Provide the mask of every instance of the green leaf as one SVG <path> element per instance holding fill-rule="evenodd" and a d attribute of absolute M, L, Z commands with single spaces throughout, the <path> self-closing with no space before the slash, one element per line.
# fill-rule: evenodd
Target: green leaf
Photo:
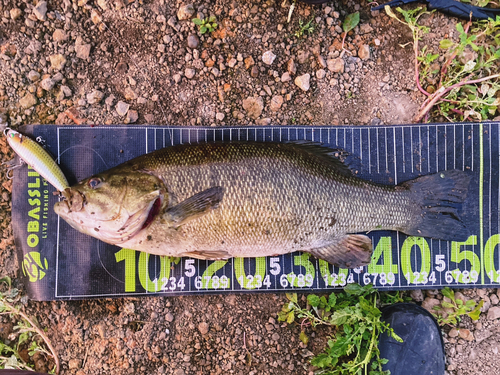
<path fill-rule="evenodd" d="M 203 21 L 202 20 L 198 18 L 194 18 L 193 20 L 192 18 L 192 22 L 196 25 L 202 25 L 203 23 Z"/>
<path fill-rule="evenodd" d="M 295 316 L 294 312 L 292 311 L 288 313 L 287 320 L 286 320 L 288 324 L 290 324 L 294 322 Z"/>
<path fill-rule="evenodd" d="M 308 303 L 313 307 L 318 307 L 320 304 L 320 299 L 317 295 L 311 294 L 312 295 L 308 295 L 307 298 Z"/>
<path fill-rule="evenodd" d="M 203 34 L 207 32 L 208 28 L 208 27 L 204 25 L 200 27 L 200 33 Z"/>
<path fill-rule="evenodd" d="M 347 15 L 342 25 L 344 32 L 348 33 L 350 31 L 356 27 L 359 23 L 360 19 L 359 15 L 359 12 Z"/>
<path fill-rule="evenodd" d="M 308 338 L 307 334 L 303 331 L 302 330 L 299 336 L 300 341 L 301 340 L 304 345 L 307 345 L 309 341 L 309 336 Z"/>
<path fill-rule="evenodd" d="M 333 307 L 335 306 L 337 301 L 337 297 L 335 293 L 331 293 L 329 296 L 328 302 L 328 306 Z"/>
<path fill-rule="evenodd" d="M 214 16 L 210 16 L 209 18 L 209 22 L 212 23 L 214 23 L 216 21 L 216 17 Z"/>
<path fill-rule="evenodd" d="M 443 301 L 441 304 L 444 308 L 453 308 L 456 306 L 451 303 Z"/>
<path fill-rule="evenodd" d="M 286 298 L 290 301 L 294 303 L 297 303 L 298 302 L 297 295 L 296 293 L 286 293 Z"/>
<path fill-rule="evenodd" d="M 454 300 L 454 292 L 449 287 L 445 287 L 442 291 L 443 296 L 444 296 L 452 300 Z"/>
<path fill-rule="evenodd" d="M 453 41 L 452 41 L 448 39 L 444 39 L 440 41 L 439 46 L 442 49 L 447 49 L 453 46 L 454 45 Z"/>

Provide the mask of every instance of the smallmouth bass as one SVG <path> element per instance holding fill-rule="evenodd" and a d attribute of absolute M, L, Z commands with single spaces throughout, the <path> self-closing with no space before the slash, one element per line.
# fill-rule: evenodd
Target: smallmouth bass
<path fill-rule="evenodd" d="M 470 178 L 464 171 L 452 170 L 425 176 L 394 186 L 379 185 L 356 177 L 329 149 L 312 143 L 241 143 L 237 142 L 172 146 L 138 157 L 102 173 L 90 177 L 66 190 L 66 199 L 55 204 L 54 211 L 77 230 L 114 245 L 159 255 L 184 256 L 205 259 L 226 259 L 232 257 L 257 257 L 283 254 L 296 251 L 305 251 L 342 268 L 351 268 L 369 264 L 373 246 L 368 236 L 354 233 L 378 230 L 398 230 L 407 234 L 446 240 L 464 240 L 469 236 L 457 212 L 466 197 Z"/>

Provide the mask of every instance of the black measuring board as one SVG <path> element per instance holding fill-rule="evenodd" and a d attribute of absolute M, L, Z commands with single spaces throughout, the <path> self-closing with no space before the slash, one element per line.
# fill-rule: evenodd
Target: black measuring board
<path fill-rule="evenodd" d="M 464 242 L 439 241 L 427 238 L 411 237 L 392 231 L 375 231 L 367 234 L 373 240 L 374 250 L 371 265 L 356 269 L 339 269 L 306 253 L 297 253 L 265 258 L 237 258 L 215 261 L 155 256 L 109 245 L 74 230 L 52 211 L 57 198 L 51 193 L 55 190 L 34 171 L 26 167 L 16 169 L 13 184 L 13 225 L 22 273 L 26 282 L 29 297 L 38 300 L 75 299 L 151 295 L 179 295 L 197 293 L 218 293 L 308 291 L 325 292 L 341 288 L 348 283 L 373 284 L 378 288 L 389 290 L 419 288 L 500 286 L 499 171 L 500 148 L 499 123 L 481 123 L 406 125 L 399 126 L 301 127 L 296 126 L 219 128 L 205 127 L 114 126 L 64 126 L 46 125 L 26 126 L 21 131 L 43 140 L 47 148 L 58 160 L 70 184 L 153 150 L 178 144 L 199 142 L 264 141 L 280 142 L 302 140 L 317 142 L 336 149 L 341 148 L 360 159 L 358 177 L 380 183 L 394 185 L 424 175 L 451 169 L 465 170 L 472 176 L 468 196 L 461 214 L 471 236 Z"/>

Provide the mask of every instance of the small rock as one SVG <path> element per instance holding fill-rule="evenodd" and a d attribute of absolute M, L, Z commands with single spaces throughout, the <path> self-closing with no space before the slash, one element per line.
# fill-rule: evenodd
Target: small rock
<path fill-rule="evenodd" d="M 181 81 L 182 77 L 180 74 L 177 73 L 172 76 L 174 77 L 172 77 L 175 83 L 179 83 Z"/>
<path fill-rule="evenodd" d="M 129 104 L 119 100 L 115 108 L 117 113 L 121 116 L 125 116 L 127 113 L 130 107 L 130 105 Z"/>
<path fill-rule="evenodd" d="M 293 58 L 292 58 L 288 60 L 287 65 L 287 72 L 291 75 L 297 74 L 296 73 L 297 70 L 295 62 Z"/>
<path fill-rule="evenodd" d="M 199 332 L 203 335 L 207 334 L 209 331 L 209 327 L 208 323 L 204 322 L 200 322 L 202 323 L 199 323 L 198 328 Z"/>
<path fill-rule="evenodd" d="M 310 76 L 307 72 L 306 74 L 299 76 L 297 76 L 294 81 L 294 82 L 300 89 L 304 91 L 308 91 L 310 87 Z"/>
<path fill-rule="evenodd" d="M 259 71 L 258 67 L 255 64 L 252 68 L 250 73 L 251 77 L 255 78 L 258 77 Z"/>
<path fill-rule="evenodd" d="M 297 60 L 299 64 L 304 64 L 307 60 L 309 56 L 309 52 L 305 51 L 298 51 L 297 56 Z"/>
<path fill-rule="evenodd" d="M 270 103 L 270 108 L 271 110 L 276 112 L 277 111 L 280 109 L 284 101 L 283 96 L 279 95 L 275 96 L 273 96 Z"/>
<path fill-rule="evenodd" d="M 344 60 L 341 58 L 337 58 L 335 59 L 331 59 L 327 60 L 327 66 L 330 71 L 337 73 L 343 73 L 344 71 Z"/>
<path fill-rule="evenodd" d="M 12 20 L 17 20 L 22 14 L 22 10 L 18 8 L 14 8 L 10 10 L 10 16 Z"/>
<path fill-rule="evenodd" d="M 228 61 L 228 66 L 231 68 L 235 68 L 233 67 L 237 64 L 237 60 L 235 58 L 231 58 L 229 62 Z"/>
<path fill-rule="evenodd" d="M 277 333 L 273 333 L 271 338 L 273 339 L 271 340 L 278 341 L 280 339 L 280 335 Z"/>
<path fill-rule="evenodd" d="M 32 94 L 31 93 L 27 93 L 24 97 L 19 100 L 19 103 L 21 107 L 27 109 L 32 107 L 37 104 L 37 100 L 35 96 Z"/>
<path fill-rule="evenodd" d="M 256 125 L 262 126 L 266 126 L 270 125 L 271 121 L 271 119 L 269 118 L 264 118 L 260 119 L 257 119 L 255 122 Z"/>
<path fill-rule="evenodd" d="M 177 368 L 173 373 L 173 375 L 185 375 L 185 373 L 183 369 L 181 368 Z"/>
<path fill-rule="evenodd" d="M 39 80 L 40 78 L 40 74 L 37 72 L 33 70 L 31 70 L 28 74 L 28 79 L 33 82 L 35 82 Z"/>
<path fill-rule="evenodd" d="M 89 58 L 91 47 L 91 45 L 89 44 L 75 44 L 75 48 L 76 56 L 81 59 L 85 60 Z"/>
<path fill-rule="evenodd" d="M 281 78 L 281 82 L 287 82 L 291 80 L 291 77 L 289 72 L 285 72 L 285 74 L 284 72 Z"/>
<path fill-rule="evenodd" d="M 124 92 L 124 96 L 126 100 L 133 100 L 137 99 L 137 94 L 135 93 L 131 87 L 126 87 Z"/>
<path fill-rule="evenodd" d="M 65 96 L 63 97 L 71 97 L 72 93 L 71 89 L 67 86 L 65 85 L 61 85 L 60 89 L 62 94 Z"/>
<path fill-rule="evenodd" d="M 97 3 L 99 7 L 105 11 L 108 9 L 108 1 L 106 0 L 97 0 Z"/>
<path fill-rule="evenodd" d="M 500 307 L 496 306 L 489 308 L 487 318 L 489 320 L 494 320 L 500 318 Z"/>
<path fill-rule="evenodd" d="M 103 19 L 101 14 L 95 9 L 92 9 L 91 14 L 91 19 L 94 24 L 97 25 L 101 23 Z"/>
<path fill-rule="evenodd" d="M 105 103 L 106 105 L 111 107 L 114 103 L 115 98 L 116 99 L 114 95 L 112 94 L 110 95 L 105 99 Z"/>
<path fill-rule="evenodd" d="M 104 93 L 98 90 L 94 90 L 86 96 L 88 104 L 96 104 L 100 102 L 103 98 L 104 97 Z"/>
<path fill-rule="evenodd" d="M 41 81 L 40 85 L 44 90 L 49 91 L 53 88 L 56 82 L 51 78 L 49 76 Z"/>
<path fill-rule="evenodd" d="M 493 294 L 491 295 L 490 296 L 490 300 L 492 305 L 497 305 L 499 301 L 499 299 L 497 295 Z"/>
<path fill-rule="evenodd" d="M 422 290 L 418 289 L 417 289 L 410 291 L 410 296 L 413 300 L 417 302 L 421 302 L 424 300 L 423 295 L 423 294 Z"/>
<path fill-rule="evenodd" d="M 271 51 L 266 51 L 262 56 L 262 60 L 265 64 L 270 65 L 273 63 L 276 57 L 276 55 Z"/>
<path fill-rule="evenodd" d="M 262 97 L 258 96 L 260 97 L 249 97 L 243 100 L 243 107 L 250 118 L 257 119 L 262 113 L 264 107 L 263 105 L 263 101 Z"/>
<path fill-rule="evenodd" d="M 166 321 L 171 322 L 174 320 L 174 317 L 172 313 L 170 312 L 168 312 L 165 317 Z"/>
<path fill-rule="evenodd" d="M 158 44 L 157 48 L 158 50 L 158 52 L 163 53 L 164 53 L 166 48 L 165 44 Z"/>
<path fill-rule="evenodd" d="M 134 123 L 138 120 L 138 112 L 135 110 L 129 110 L 127 113 L 126 120 L 125 118 L 125 123 L 129 124 Z"/>
<path fill-rule="evenodd" d="M 320 70 L 316 71 L 316 77 L 319 79 L 323 79 L 326 75 L 326 71 L 323 69 L 318 69 Z"/>
<path fill-rule="evenodd" d="M 187 41 L 188 47 L 192 49 L 196 49 L 198 47 L 199 43 L 199 39 L 197 35 L 193 34 L 192 34 L 188 36 Z"/>
<path fill-rule="evenodd" d="M 474 337 L 472 332 L 469 329 L 461 328 L 458 333 L 461 338 L 468 341 L 474 341 Z"/>
<path fill-rule="evenodd" d="M 193 16 L 195 14 L 195 10 L 193 4 L 182 5 L 178 10 L 177 15 L 178 20 L 190 20 Z"/>
<path fill-rule="evenodd" d="M 440 305 L 440 300 L 433 298 L 428 297 L 423 301 L 421 306 L 431 313 L 433 313 L 436 311 L 432 308 Z"/>
<path fill-rule="evenodd" d="M 362 60 L 366 60 L 370 58 L 370 50 L 369 45 L 365 44 L 364 44 L 359 48 L 358 53 L 358 57 L 362 59 Z"/>
<path fill-rule="evenodd" d="M 39 21 L 46 21 L 47 17 L 46 18 L 47 6 L 47 2 L 45 1 L 40 1 L 33 9 L 33 13 Z"/>
<path fill-rule="evenodd" d="M 453 328 L 449 331 L 448 335 L 450 338 L 454 338 L 458 337 L 459 333 L 459 329 L 457 328 Z"/>
<path fill-rule="evenodd" d="M 61 54 L 57 54 L 49 56 L 50 64 L 51 62 L 51 67 L 55 70 L 61 70 L 65 65 L 67 61 L 65 57 Z"/>
<path fill-rule="evenodd" d="M 186 68 L 184 74 L 187 79 L 192 79 L 195 75 L 196 72 L 195 69 L 190 68 Z"/>
<path fill-rule="evenodd" d="M 359 30 L 359 34 L 361 35 L 369 33 L 373 31 L 373 28 L 369 25 L 371 24 L 366 23 L 361 25 L 360 24 Z"/>
<path fill-rule="evenodd" d="M 245 67 L 247 69 L 248 69 L 254 65 L 255 63 L 255 62 L 252 56 L 250 56 L 244 59 Z"/>
<path fill-rule="evenodd" d="M 67 38 L 67 36 L 63 29 L 56 29 L 53 34 L 52 37 L 55 42 L 62 42 L 66 40 Z"/>
<path fill-rule="evenodd" d="M 219 122 L 220 121 L 224 120 L 225 116 L 225 114 L 220 112 L 219 112 L 217 113 L 216 114 L 216 118 Z"/>
<path fill-rule="evenodd" d="M 82 361 L 80 359 L 76 359 L 74 358 L 69 360 L 68 365 L 69 369 L 74 370 L 74 369 L 78 369 L 81 367 Z"/>

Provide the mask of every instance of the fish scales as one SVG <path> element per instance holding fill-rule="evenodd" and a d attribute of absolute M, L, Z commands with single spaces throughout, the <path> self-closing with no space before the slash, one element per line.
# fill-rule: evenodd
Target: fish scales
<path fill-rule="evenodd" d="M 387 186 L 374 184 L 353 176 L 342 163 L 327 153 L 328 149 L 310 144 L 242 143 L 211 143 L 169 147 L 134 159 L 99 175 L 105 181 L 115 173 L 129 174 L 139 172 L 158 177 L 164 185 L 165 195 L 161 211 L 145 228 L 115 244 L 120 246 L 160 255 L 189 256 L 211 259 L 234 257 L 256 257 L 282 254 L 299 250 L 308 251 L 333 263 L 344 266 L 355 266 L 368 262 L 365 255 L 360 256 L 357 252 L 371 253 L 371 241 L 365 236 L 350 236 L 349 234 L 381 229 L 415 232 L 415 222 L 423 221 L 423 204 L 417 200 L 421 194 L 412 192 L 413 185 Z M 221 200 L 194 215 L 184 217 L 184 206 L 191 207 L 187 202 L 206 191 L 209 197 L 215 187 L 223 191 Z M 348 251 L 348 260 L 338 260 L 335 252 Z M 203 206 L 206 196 L 202 196 L 195 204 Z M 80 192 L 89 200 L 93 191 Z M 178 216 L 183 218 L 177 226 L 176 221 Z M 463 186 L 455 186 L 456 190 L 464 190 Z M 126 184 L 133 187 L 133 180 Z"/>

